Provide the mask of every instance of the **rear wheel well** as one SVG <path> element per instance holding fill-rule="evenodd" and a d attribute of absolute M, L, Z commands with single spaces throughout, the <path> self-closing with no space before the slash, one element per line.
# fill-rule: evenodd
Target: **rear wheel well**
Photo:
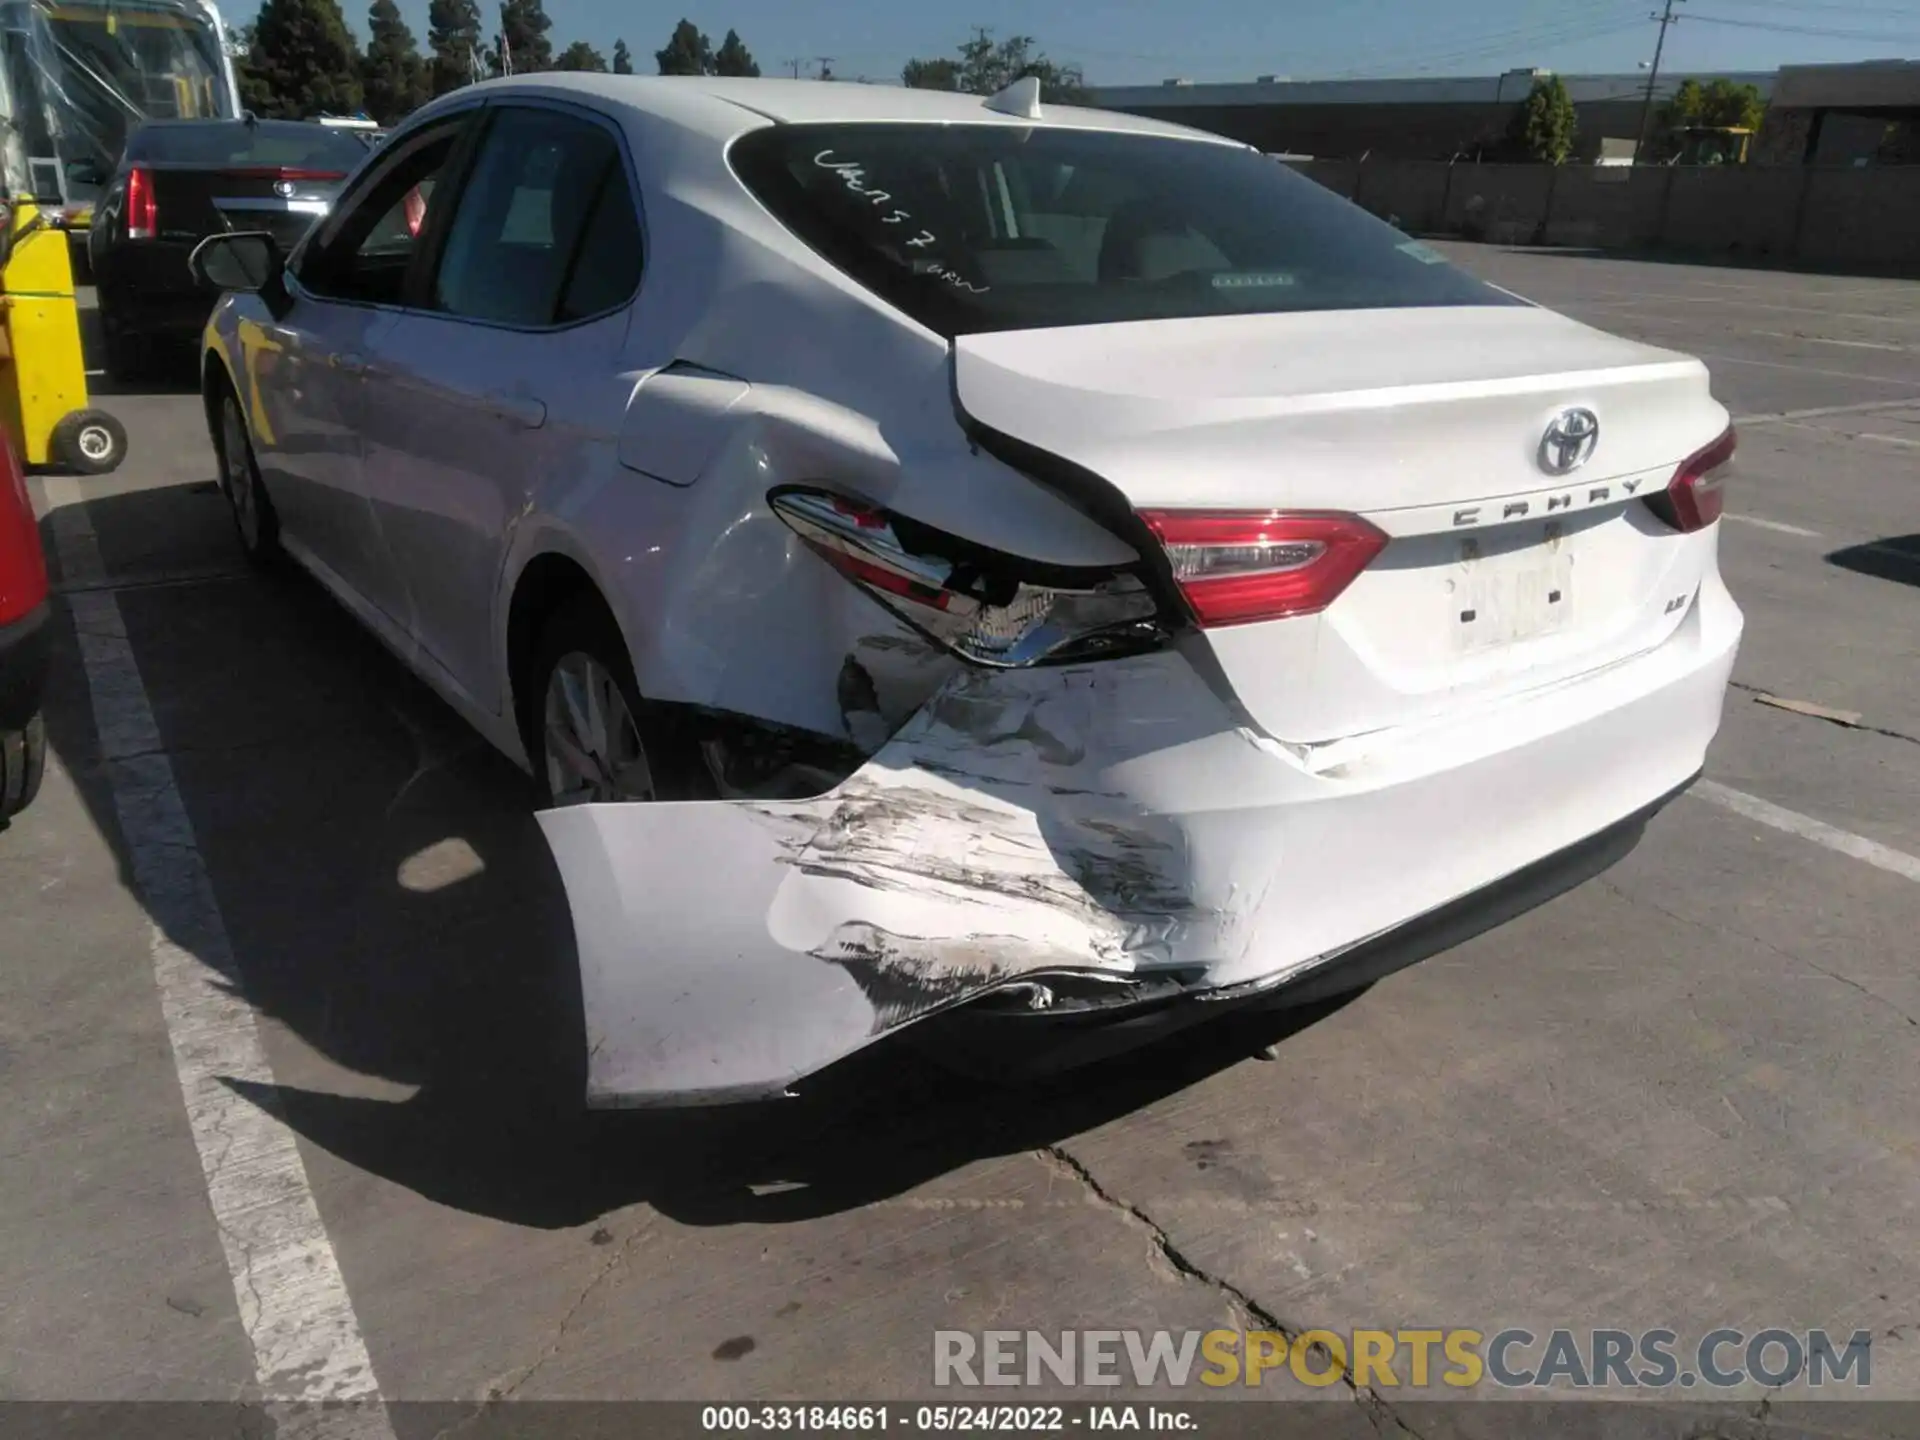
<path fill-rule="evenodd" d="M 563 555 L 549 551 L 532 559 L 517 579 L 509 607 L 507 622 L 507 672 L 510 705 L 530 763 L 534 763 L 533 704 L 537 698 L 530 693 L 534 682 L 528 671 L 538 654 L 542 634 L 550 618 L 564 607 L 584 598 L 604 610 L 616 633 L 620 633 L 616 618 L 596 584 L 581 564 Z"/>

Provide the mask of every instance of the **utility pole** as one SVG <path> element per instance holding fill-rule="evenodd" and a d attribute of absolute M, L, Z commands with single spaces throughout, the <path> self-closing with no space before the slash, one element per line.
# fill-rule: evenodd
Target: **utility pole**
<path fill-rule="evenodd" d="M 799 58 L 790 58 L 780 62 L 790 69 L 791 78 L 799 79 L 802 62 Z"/>
<path fill-rule="evenodd" d="M 836 57 L 828 56 L 815 56 L 814 58 L 818 66 L 816 78 L 822 80 L 832 79 L 830 67 Z"/>
<path fill-rule="evenodd" d="M 1659 34 L 1647 84 L 1633 163 L 1638 164 L 1646 144 L 1651 118 L 1655 87 L 1658 79 L 1666 35 L 1670 26 L 1679 20 L 1673 13 L 1675 0 L 1664 0 L 1663 13 L 1648 16 L 1659 24 Z"/>

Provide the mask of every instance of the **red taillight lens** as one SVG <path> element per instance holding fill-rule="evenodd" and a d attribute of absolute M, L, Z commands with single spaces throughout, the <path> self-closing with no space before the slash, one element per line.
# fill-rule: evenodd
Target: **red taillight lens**
<path fill-rule="evenodd" d="M 1717 440 L 1682 463 L 1660 500 L 1665 503 L 1650 503 L 1663 520 L 1682 532 L 1695 532 L 1710 526 L 1720 518 L 1724 507 L 1724 485 L 1729 477 L 1737 446 L 1736 430 L 1730 426 Z"/>
<path fill-rule="evenodd" d="M 157 234 L 157 202 L 154 190 L 152 172 L 136 167 L 129 172 L 127 184 L 126 213 L 126 237 L 133 240 L 154 239 Z"/>
<path fill-rule="evenodd" d="M 1328 607 L 1384 548 L 1388 537 L 1366 521 L 1354 515 L 1265 512 L 1146 511 L 1141 516 L 1165 548 L 1177 582 L 1201 627 L 1209 628 L 1314 614 Z"/>
<path fill-rule="evenodd" d="M 8 437 L 0 432 L 0 624 L 10 623 L 32 611 L 47 598 L 48 585 L 42 550 L 21 466 Z"/>
<path fill-rule="evenodd" d="M 425 212 L 425 201 L 416 187 L 408 191 L 404 201 L 404 210 L 406 223 L 410 236 L 417 238 L 424 220 Z"/>

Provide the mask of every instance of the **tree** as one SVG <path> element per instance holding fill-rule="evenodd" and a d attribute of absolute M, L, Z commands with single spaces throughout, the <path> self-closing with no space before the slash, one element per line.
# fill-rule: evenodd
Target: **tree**
<path fill-rule="evenodd" d="M 1558 165 L 1564 163 L 1572 153 L 1577 127 L 1577 116 L 1564 83 L 1558 75 L 1549 75 L 1536 80 L 1514 118 L 1512 139 L 1528 159 Z"/>
<path fill-rule="evenodd" d="M 903 69 L 902 82 L 906 87 L 959 92 L 961 88 L 959 62 L 950 58 L 922 59 L 910 60 Z"/>
<path fill-rule="evenodd" d="M 666 47 L 655 54 L 659 75 L 710 75 L 714 73 L 714 59 L 708 37 L 684 17 L 676 27 Z"/>
<path fill-rule="evenodd" d="M 326 113 L 353 114 L 362 108 L 363 96 L 357 47 L 336 0 L 265 0 L 255 24 L 253 42 L 244 65 L 243 104 L 264 118 L 312 118 Z"/>
<path fill-rule="evenodd" d="M 428 11 L 428 35 L 430 82 L 432 95 L 445 94 L 470 82 L 473 71 L 473 61 L 481 46 L 481 20 L 477 0 L 430 0 Z"/>
<path fill-rule="evenodd" d="M 510 63 L 514 75 L 552 70 L 553 66 L 552 44 L 548 34 L 552 22 L 544 10 L 543 0 L 500 0 L 500 48 L 505 54 L 495 53 L 494 62 L 495 69 L 504 73 L 505 61 Z"/>
<path fill-rule="evenodd" d="M 624 39 L 616 39 L 612 57 L 612 73 L 618 75 L 629 75 L 634 74 L 631 53 Z"/>
<path fill-rule="evenodd" d="M 1661 111 L 1661 121 L 1665 130 L 1693 127 L 1759 129 L 1767 108 L 1756 86 L 1717 78 L 1703 86 L 1697 79 L 1685 79 Z"/>
<path fill-rule="evenodd" d="M 978 28 L 972 38 L 960 45 L 957 58 L 911 59 L 902 71 L 902 83 L 913 88 L 946 89 L 981 95 L 993 95 L 1015 81 L 1032 75 L 1040 80 L 1043 100 L 1057 104 L 1084 104 L 1088 97 L 1082 72 L 1078 66 L 1056 63 L 1035 48 L 1037 43 L 1032 36 L 1016 35 L 996 43 L 988 29 Z"/>
<path fill-rule="evenodd" d="M 430 76 L 425 62 L 418 52 L 414 37 L 393 0 L 372 0 L 369 12 L 370 39 L 361 66 L 365 112 L 384 125 L 392 125 L 428 99 Z"/>
<path fill-rule="evenodd" d="M 556 71 L 606 73 L 608 69 L 607 60 L 593 47 L 585 41 L 574 41 L 555 60 L 554 67 Z"/>
<path fill-rule="evenodd" d="M 761 70 L 735 30 L 729 29 L 713 60 L 713 73 L 717 75 L 756 78 L 761 75 Z"/>

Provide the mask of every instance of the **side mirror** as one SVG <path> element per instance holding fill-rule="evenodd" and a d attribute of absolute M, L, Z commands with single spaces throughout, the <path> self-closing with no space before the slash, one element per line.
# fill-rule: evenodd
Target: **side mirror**
<path fill-rule="evenodd" d="M 189 266 L 196 279 L 206 286 L 223 292 L 259 293 L 276 319 L 284 317 L 292 303 L 284 278 L 284 258 L 275 239 L 266 232 L 244 232 L 210 236 L 200 242 L 189 257 Z"/>
<path fill-rule="evenodd" d="M 245 232 L 210 236 L 199 243 L 189 257 L 189 264 L 196 279 L 215 290 L 261 293 L 278 286 L 284 261 L 274 238 L 265 232 Z"/>

